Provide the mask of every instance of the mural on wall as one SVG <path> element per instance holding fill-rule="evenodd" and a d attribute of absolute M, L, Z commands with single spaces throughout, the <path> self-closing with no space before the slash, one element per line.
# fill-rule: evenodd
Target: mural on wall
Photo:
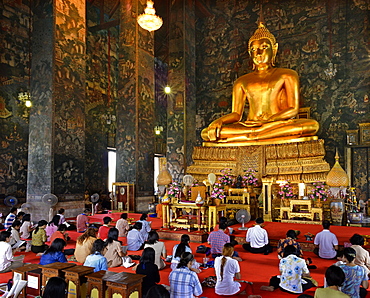
<path fill-rule="evenodd" d="M 137 24 L 135 16 L 137 11 L 141 9 L 142 5 L 139 0 L 129 2 L 131 4 L 126 6 L 124 2 L 121 8 L 121 28 L 119 45 L 120 45 L 118 73 L 119 81 L 118 86 L 117 113 L 119 116 L 117 120 L 117 181 L 124 182 L 134 182 L 139 195 L 146 193 L 152 195 L 153 191 L 154 155 L 154 58 L 153 56 L 154 35 L 140 28 L 136 31 Z"/>
<path fill-rule="evenodd" d="M 85 62 L 87 63 L 86 80 L 87 87 L 86 110 L 86 124 L 85 128 L 86 138 L 86 151 L 85 155 L 86 165 L 85 183 L 86 189 L 91 193 L 97 192 L 104 193 L 112 187 L 107 185 L 108 181 L 108 164 L 107 147 L 115 148 L 116 126 L 117 119 L 116 115 L 117 79 L 118 51 L 118 28 L 114 27 L 107 30 L 93 31 L 88 31 L 87 46 L 87 56 L 90 58 Z M 96 25 L 98 20 L 93 8 L 90 7 L 88 11 L 89 21 L 90 26 Z"/>
<path fill-rule="evenodd" d="M 56 21 L 55 42 L 55 66 L 54 70 L 55 76 L 53 96 L 57 109 L 55 109 L 54 144 L 54 192 L 58 194 L 78 193 L 83 194 L 85 189 L 84 173 L 85 143 L 85 80 L 86 31 L 85 22 L 85 5 L 82 1 L 65 0 L 63 1 L 59 0 L 55 2 Z"/>
<path fill-rule="evenodd" d="M 181 181 L 185 173 L 186 167 L 191 161 L 191 153 L 196 141 L 195 120 L 195 50 L 195 28 L 194 1 L 173 1 L 171 4 L 171 19 L 176 20 L 170 25 L 174 29 L 170 31 L 169 40 L 169 83 L 174 93 L 168 98 L 167 118 L 167 124 L 168 128 L 167 137 L 167 152 L 168 168 L 172 176 L 175 181 Z"/>
<path fill-rule="evenodd" d="M 362 6 L 356 1 L 347 0 L 325 1 L 310 0 L 305 2 L 289 1 L 265 1 L 263 5 L 263 13 L 266 25 L 275 36 L 279 45 L 277 60 L 277 66 L 291 68 L 298 72 L 301 82 L 301 106 L 311 108 L 311 117 L 320 123 L 319 137 L 325 140 L 326 160 L 333 165 L 335 150 L 337 148 L 343 157 L 346 129 L 356 129 L 358 123 L 370 121 L 370 105 L 367 99 L 370 92 L 370 79 L 369 72 L 370 62 L 368 58 L 370 33 L 369 20 L 369 7 Z M 197 118 L 198 144 L 201 144 L 200 131 L 212 121 L 231 111 L 231 97 L 232 85 L 236 78 L 251 71 L 251 64 L 247 50 L 247 41 L 256 29 L 260 6 L 259 1 L 238 2 L 235 6 L 226 1 L 218 1 L 208 8 L 214 16 L 197 20 L 197 31 L 200 35 L 197 39 Z M 365 182 L 355 178 L 355 183 L 361 186 Z"/>
<path fill-rule="evenodd" d="M 26 107 L 23 99 L 17 95 L 21 93 L 29 92 L 29 70 L 30 57 L 29 52 L 30 32 L 31 26 L 30 21 L 31 17 L 28 6 L 18 1 L 9 1 L 6 3 L 1 4 L 0 16 L 1 22 L 0 38 L 2 41 L 2 47 L 0 47 L 0 199 L 8 195 L 13 195 L 19 198 L 25 198 L 26 194 L 27 170 L 28 131 L 29 129 L 29 108 Z"/>

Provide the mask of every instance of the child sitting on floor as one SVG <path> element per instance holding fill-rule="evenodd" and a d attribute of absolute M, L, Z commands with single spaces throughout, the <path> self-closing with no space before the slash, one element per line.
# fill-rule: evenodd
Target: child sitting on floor
<path fill-rule="evenodd" d="M 108 269 L 108 265 L 107 260 L 103 255 L 102 253 L 105 247 L 105 243 L 102 239 L 97 239 L 93 244 L 92 250 L 92 254 L 88 255 L 83 265 L 86 266 L 95 267 L 94 272 L 96 272 L 102 270 L 106 270 Z"/>

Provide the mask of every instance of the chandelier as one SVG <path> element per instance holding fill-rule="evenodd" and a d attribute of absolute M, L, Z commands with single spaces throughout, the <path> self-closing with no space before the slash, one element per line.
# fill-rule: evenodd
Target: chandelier
<path fill-rule="evenodd" d="M 138 23 L 142 28 L 147 30 L 151 32 L 158 29 L 162 26 L 163 22 L 163 21 L 160 17 L 155 14 L 154 3 L 152 0 L 148 0 L 147 3 L 147 7 L 144 9 L 145 13 L 138 16 L 137 19 Z"/>

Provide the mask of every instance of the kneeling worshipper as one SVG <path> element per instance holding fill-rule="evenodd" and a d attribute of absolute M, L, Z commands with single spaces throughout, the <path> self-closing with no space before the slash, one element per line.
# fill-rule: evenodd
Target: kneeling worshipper
<path fill-rule="evenodd" d="M 39 265 L 45 265 L 57 262 L 66 263 L 67 263 L 67 260 L 63 251 L 65 246 L 66 246 L 66 242 L 63 239 L 57 238 L 51 243 L 51 245 L 45 252 L 41 257 Z"/>
<path fill-rule="evenodd" d="M 97 239 L 93 244 L 92 250 L 92 254 L 88 255 L 83 265 L 85 266 L 94 267 L 94 272 L 97 272 L 101 270 L 108 270 L 108 264 L 107 259 L 102 255 L 103 251 L 105 248 L 105 243 L 102 239 Z"/>
<path fill-rule="evenodd" d="M 262 226 L 264 222 L 264 220 L 260 217 L 256 219 L 256 223 L 254 227 L 248 229 L 246 236 L 246 242 L 248 243 L 243 244 L 243 248 L 248 251 L 252 253 L 262 253 L 266 255 L 268 255 L 272 250 L 271 246 L 269 244 L 268 236 L 267 232 Z"/>
<path fill-rule="evenodd" d="M 143 249 L 144 245 L 144 240 L 140 231 L 142 227 L 142 223 L 140 222 L 136 222 L 133 227 L 132 230 L 129 231 L 127 237 L 127 250 L 133 251 L 137 251 Z"/>
<path fill-rule="evenodd" d="M 24 255 L 20 257 L 22 258 L 17 257 L 13 257 L 12 247 L 9 243 L 11 235 L 11 233 L 7 231 L 4 231 L 0 232 L 0 273 L 10 272 L 11 271 L 16 268 L 24 266 L 23 261 Z"/>
<path fill-rule="evenodd" d="M 333 265 L 327 269 L 325 273 L 325 277 L 327 285 L 328 286 L 324 288 L 320 288 L 316 289 L 314 298 L 328 298 L 326 297 L 335 298 L 346 298 L 351 297 L 338 290 L 342 286 L 345 279 L 345 275 L 343 271 L 340 267 Z"/>
<path fill-rule="evenodd" d="M 261 290 L 269 291 L 273 291 L 277 288 L 279 288 L 283 291 L 288 292 L 294 294 L 299 294 L 312 287 L 317 286 L 317 282 L 312 279 L 306 264 L 305 260 L 297 256 L 297 252 L 295 247 L 289 244 L 285 249 L 284 258 L 280 260 L 279 266 L 279 270 L 281 274 L 278 276 L 274 276 L 270 279 L 269 286 L 262 286 Z"/>

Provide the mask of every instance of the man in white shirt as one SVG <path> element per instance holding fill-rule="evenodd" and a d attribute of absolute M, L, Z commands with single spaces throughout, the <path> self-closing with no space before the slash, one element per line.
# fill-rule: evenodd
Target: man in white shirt
<path fill-rule="evenodd" d="M 248 229 L 246 236 L 246 243 L 242 245 L 244 249 L 252 253 L 263 253 L 266 255 L 273 251 L 272 250 L 271 246 L 269 244 L 267 231 L 260 226 L 265 222 L 262 218 L 256 218 L 256 223 L 254 227 Z"/>
<path fill-rule="evenodd" d="M 330 226 L 330 222 L 328 220 L 324 220 L 323 223 L 323 231 L 322 231 L 315 236 L 314 242 L 316 249 L 315 247 L 314 253 L 318 255 L 321 258 L 328 259 L 332 259 L 336 258 L 338 247 L 338 242 L 337 238 L 335 234 L 329 231 Z"/>

